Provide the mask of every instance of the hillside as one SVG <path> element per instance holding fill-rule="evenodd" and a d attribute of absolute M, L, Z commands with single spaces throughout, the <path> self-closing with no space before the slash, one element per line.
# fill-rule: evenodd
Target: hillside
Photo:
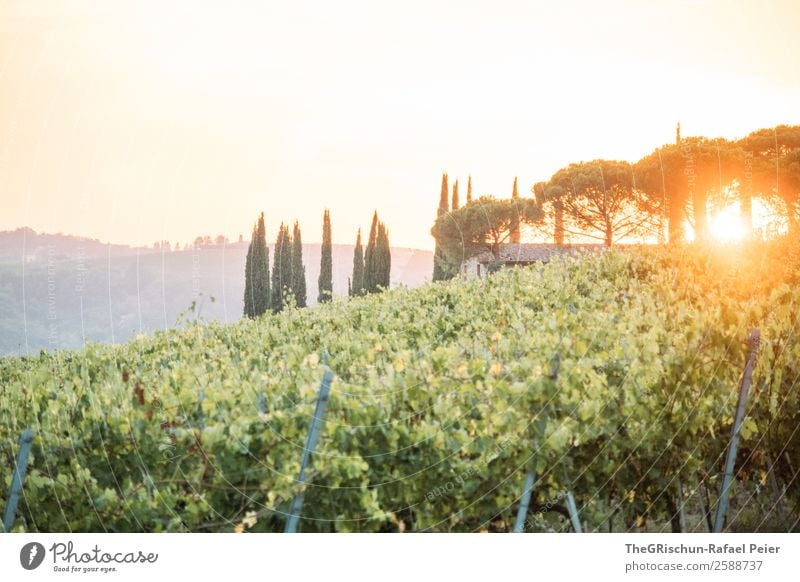
<path fill-rule="evenodd" d="M 18 531 L 281 531 L 292 496 L 305 489 L 302 531 L 510 531 L 527 472 L 536 472 L 536 489 L 525 531 L 566 531 L 564 495 L 574 495 L 581 520 L 589 531 L 704 530 L 707 498 L 716 501 L 750 329 L 758 326 L 762 338 L 740 448 L 728 529 L 736 531 L 795 530 L 800 490 L 793 467 L 800 455 L 798 383 L 800 346 L 794 337 L 800 305 L 800 253 L 796 246 L 783 242 L 734 248 L 643 248 L 592 254 L 499 273 L 486 280 L 432 284 L 227 324 L 191 324 L 115 347 L 96 345 L 81 351 L 0 361 L 0 418 L 0 455 L 11 460 L 16 439 L 25 426 L 38 432 Z M 321 378 L 327 369 L 334 377 L 322 432 L 305 487 L 295 481 Z M 688 516 L 685 526 L 675 525 L 684 505 Z M 768 476 L 781 486 L 767 490 Z"/>
<path fill-rule="evenodd" d="M 247 242 L 165 253 L 151 249 L 104 244 L 98 241 L 62 235 L 37 234 L 28 228 L 0 234 L 0 355 L 20 355 L 36 353 L 41 349 L 76 349 L 86 342 L 123 342 L 139 334 L 175 326 L 180 316 L 196 301 L 198 310 L 190 316 L 231 323 L 240 318 L 243 310 L 244 270 Z M 392 251 L 392 286 L 416 287 L 429 280 L 432 269 L 432 252 L 395 247 Z M 333 245 L 334 294 L 347 294 L 347 280 L 352 270 L 353 246 Z M 320 244 L 306 244 L 304 248 L 309 303 L 316 303 L 320 255 Z"/>

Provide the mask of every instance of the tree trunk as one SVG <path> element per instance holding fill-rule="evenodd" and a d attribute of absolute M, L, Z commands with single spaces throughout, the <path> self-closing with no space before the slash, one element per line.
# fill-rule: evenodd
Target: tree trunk
<path fill-rule="evenodd" d="M 795 214 L 794 204 L 795 200 L 794 197 L 787 197 L 783 199 L 786 208 L 787 216 L 787 225 L 789 237 L 795 235 L 797 231 L 797 218 Z"/>
<path fill-rule="evenodd" d="M 554 207 L 555 220 L 554 235 L 554 243 L 557 245 L 564 245 L 564 215 L 563 202 L 560 200 L 555 200 L 553 205 Z"/>
<path fill-rule="evenodd" d="M 686 198 L 686 193 L 677 190 L 672 192 L 667 202 L 668 210 L 668 243 L 679 243 L 684 238 L 683 227 L 683 209 Z"/>
<path fill-rule="evenodd" d="M 498 260 L 500 255 L 500 241 L 496 236 L 490 246 L 490 250 L 492 255 L 495 260 Z"/>
<path fill-rule="evenodd" d="M 744 229 L 745 239 L 751 239 L 753 232 L 752 209 L 752 196 L 750 192 L 742 191 L 740 195 L 740 211 L 742 223 Z"/>
<path fill-rule="evenodd" d="M 612 246 L 613 240 L 613 228 L 611 223 L 607 220 L 605 227 L 605 234 L 604 243 L 606 247 Z"/>
<path fill-rule="evenodd" d="M 708 196 L 705 191 L 701 192 L 697 190 L 692 192 L 693 211 L 694 215 L 695 240 L 698 241 L 706 239 L 707 223 L 707 200 Z"/>
<path fill-rule="evenodd" d="M 518 216 L 512 223 L 510 234 L 510 243 L 515 244 L 519 244 L 521 241 L 521 235 L 520 220 Z"/>

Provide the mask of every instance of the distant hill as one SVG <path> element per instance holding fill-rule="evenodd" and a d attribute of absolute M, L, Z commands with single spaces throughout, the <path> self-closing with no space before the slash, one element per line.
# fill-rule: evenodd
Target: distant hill
<path fill-rule="evenodd" d="M 30 229 L 0 232 L 0 355 L 21 355 L 46 350 L 80 348 L 84 342 L 121 342 L 142 333 L 175 326 L 180 315 L 197 301 L 196 316 L 209 320 L 234 321 L 240 318 L 243 310 L 244 270 L 248 242 L 206 246 L 195 249 L 163 252 L 149 248 L 106 244 L 99 241 L 60 234 L 39 234 Z M 431 279 L 432 253 L 424 250 L 392 248 L 392 285 L 419 286 Z M 353 245 L 333 245 L 334 294 L 347 294 L 347 282 L 352 270 Z M 316 302 L 320 255 L 320 244 L 305 244 L 304 251 L 309 304 Z"/>
<path fill-rule="evenodd" d="M 110 253 L 114 257 L 135 255 L 139 252 L 153 252 L 153 249 L 104 243 L 99 240 L 62 234 L 54 234 L 38 233 L 32 229 L 27 227 L 9 231 L 0 231 L 0 264 L 11 263 L 19 264 L 23 259 L 27 262 L 41 262 L 49 259 L 58 261 L 74 259 L 81 256 L 85 258 L 106 258 Z"/>

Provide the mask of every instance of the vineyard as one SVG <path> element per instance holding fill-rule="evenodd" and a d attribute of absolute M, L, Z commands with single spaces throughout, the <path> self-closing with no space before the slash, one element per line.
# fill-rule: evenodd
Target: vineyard
<path fill-rule="evenodd" d="M 117 346 L 92 345 L 82 350 L 0 361 L 0 508 L 5 506 L 21 432 L 30 427 L 35 436 L 14 531 L 283 531 L 292 497 L 305 491 L 300 531 L 512 531 L 527 473 L 537 473 L 524 531 L 572 531 L 565 498 L 573 496 L 584 531 L 705 531 L 717 502 L 750 330 L 757 327 L 762 335 L 738 453 L 727 531 L 797 531 L 800 511 L 800 345 L 795 335 L 800 304 L 800 247 L 786 241 L 735 247 L 629 248 L 500 272 L 485 280 L 451 281 L 288 311 L 230 325 L 196 323 Z M 296 480 L 320 384 L 326 369 L 334 377 L 321 434 L 303 483 Z"/>

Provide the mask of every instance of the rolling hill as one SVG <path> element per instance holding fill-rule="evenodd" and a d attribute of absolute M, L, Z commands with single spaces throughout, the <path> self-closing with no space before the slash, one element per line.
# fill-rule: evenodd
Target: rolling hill
<path fill-rule="evenodd" d="M 79 348 L 86 342 L 121 342 L 141 334 L 172 327 L 195 301 L 197 307 L 188 317 L 230 322 L 240 319 L 243 310 L 244 268 L 248 242 L 207 246 L 195 249 L 164 253 L 151 248 L 106 244 L 99 241 L 60 234 L 39 234 L 30 229 L 0 232 L 0 355 L 24 355 L 46 350 Z M 395 247 L 392 251 L 392 286 L 416 287 L 429 280 L 432 267 L 432 252 Z M 353 246 L 333 245 L 334 294 L 347 294 L 347 281 L 352 269 Z M 309 304 L 316 301 L 320 254 L 320 244 L 306 244 L 304 250 Z"/>

